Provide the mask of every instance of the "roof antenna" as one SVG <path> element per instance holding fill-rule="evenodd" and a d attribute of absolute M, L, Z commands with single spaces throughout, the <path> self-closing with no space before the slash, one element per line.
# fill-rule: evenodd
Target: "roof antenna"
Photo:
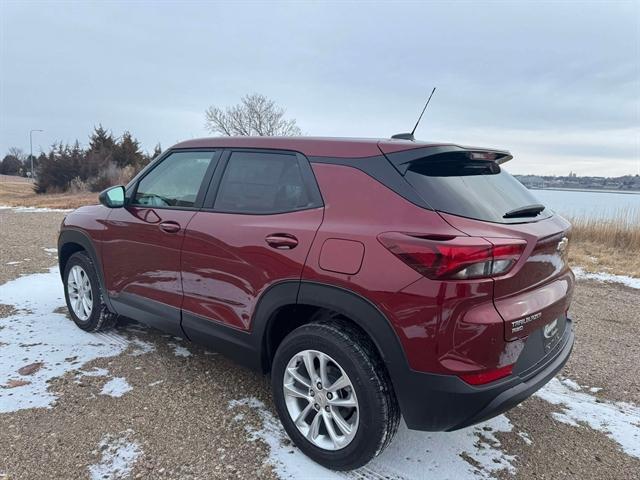
<path fill-rule="evenodd" d="M 421 120 L 424 113 L 436 89 L 435 87 L 434 87 L 421 113 L 413 129 L 410 133 L 404 133 L 396 134 L 391 137 L 393 139 L 401 139 L 415 141 L 414 133 Z"/>

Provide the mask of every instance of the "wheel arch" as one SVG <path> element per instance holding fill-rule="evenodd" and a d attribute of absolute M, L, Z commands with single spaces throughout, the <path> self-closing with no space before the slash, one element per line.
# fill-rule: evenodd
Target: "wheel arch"
<path fill-rule="evenodd" d="M 95 267 L 103 299 L 111 311 L 114 311 L 111 305 L 107 292 L 101 263 L 93 242 L 87 234 L 79 230 L 73 229 L 61 230 L 58 240 L 58 261 L 61 278 L 64 274 L 64 270 L 69 259 L 75 252 L 83 251 L 90 257 Z"/>
<path fill-rule="evenodd" d="M 385 315 L 371 302 L 357 293 L 341 287 L 315 282 L 301 281 L 297 289 L 297 294 L 294 299 L 291 282 L 286 290 L 279 284 L 266 291 L 259 303 L 254 320 L 254 335 L 261 341 L 262 363 L 263 371 L 268 372 L 278 344 L 273 345 L 273 333 L 277 327 L 277 323 L 291 321 L 292 316 L 284 313 L 295 315 L 300 319 L 293 320 L 294 324 L 288 326 L 290 331 L 300 325 L 312 322 L 316 310 L 323 310 L 334 312 L 347 319 L 358 327 L 370 338 L 392 377 L 394 372 L 401 368 L 408 368 L 408 364 L 398 337 Z"/>

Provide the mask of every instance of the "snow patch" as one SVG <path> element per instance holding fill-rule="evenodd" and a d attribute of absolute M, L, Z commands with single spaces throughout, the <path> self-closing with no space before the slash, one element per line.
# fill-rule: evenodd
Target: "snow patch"
<path fill-rule="evenodd" d="M 520 432 L 519 430 L 518 435 L 527 445 L 531 445 L 534 443 L 533 442 L 527 432 L 521 431 Z"/>
<path fill-rule="evenodd" d="M 576 392 L 580 391 L 581 389 L 580 385 L 574 381 L 568 378 L 565 378 L 561 380 L 562 384 L 571 390 L 575 391 Z"/>
<path fill-rule="evenodd" d="M 112 397 L 120 397 L 133 389 L 126 379 L 122 377 L 114 377 L 105 384 L 101 390 L 100 394 L 104 395 L 108 395 Z"/>
<path fill-rule="evenodd" d="M 475 480 L 492 478 L 499 470 L 506 470 L 514 474 L 515 468 L 512 463 L 515 457 L 502 452 L 500 441 L 495 437 L 495 432 L 508 432 L 512 430 L 512 426 L 508 419 L 503 415 L 476 426 L 449 433 L 431 433 L 409 431 L 403 422 L 393 443 L 378 457 L 373 460 L 366 466 L 352 472 L 344 473 L 328 470 L 312 461 L 291 444 L 278 419 L 270 413 L 262 402 L 254 398 L 246 398 L 241 400 L 235 400 L 229 403 L 230 409 L 246 406 L 257 411 L 263 423 L 262 429 L 257 429 L 247 426 L 247 431 L 253 441 L 260 439 L 267 443 L 270 449 L 269 461 L 281 478 L 289 479 L 304 478 L 322 478 L 326 480 L 376 478 L 410 479 L 435 478 L 454 478 L 458 480 Z M 243 420 L 243 416 L 239 413 L 234 419 Z"/>
<path fill-rule="evenodd" d="M 149 353 L 154 352 L 156 349 L 155 345 L 149 342 L 139 339 L 134 339 L 130 342 L 133 347 L 129 354 L 133 356 L 138 356 Z"/>
<path fill-rule="evenodd" d="M 101 368 L 93 368 L 92 370 L 79 372 L 78 377 L 86 376 L 93 377 L 97 377 L 108 376 L 109 373 L 107 369 Z"/>
<path fill-rule="evenodd" d="M 594 280 L 607 283 L 619 283 L 631 288 L 640 289 L 640 278 L 637 278 L 624 275 L 616 275 L 603 272 L 595 273 L 586 272 L 580 267 L 574 267 L 572 269 L 577 279 L 581 279 Z"/>
<path fill-rule="evenodd" d="M 81 367 L 88 362 L 97 358 L 117 356 L 128 347 L 128 340 L 117 334 L 90 334 L 80 329 L 63 314 L 53 312 L 64 305 L 63 289 L 58 269 L 54 267 L 47 273 L 40 273 L 21 277 L 0 286 L 0 303 L 14 306 L 18 313 L 0 319 L 0 410 L 0 414 L 30 408 L 50 408 L 57 398 L 56 393 L 48 391 L 49 381 Z M 41 361 L 44 366 L 30 376 L 21 376 L 17 372 L 20 367 Z M 11 384 L 19 386 L 7 388 Z"/>
<path fill-rule="evenodd" d="M 173 348 L 174 354 L 175 356 L 182 357 L 188 357 L 192 355 L 192 354 L 186 347 L 179 345 L 175 343 L 169 343 L 168 345 Z"/>
<path fill-rule="evenodd" d="M 120 436 L 105 435 L 99 445 L 99 451 L 102 453 L 100 462 L 89 467 L 90 478 L 93 480 L 112 480 L 128 478 L 133 468 L 136 461 L 142 452 L 138 444 L 129 439 L 134 434 L 133 430 L 129 429 L 119 435 Z"/>
<path fill-rule="evenodd" d="M 583 392 L 572 389 L 564 382 L 555 377 L 545 387 L 538 391 L 535 395 L 550 403 L 561 407 L 561 411 L 552 413 L 553 419 L 577 427 L 582 423 L 586 424 L 591 428 L 602 432 L 619 444 L 623 451 L 629 455 L 640 458 L 640 408 L 633 404 L 624 402 L 613 402 L 600 400 L 593 396 Z"/>

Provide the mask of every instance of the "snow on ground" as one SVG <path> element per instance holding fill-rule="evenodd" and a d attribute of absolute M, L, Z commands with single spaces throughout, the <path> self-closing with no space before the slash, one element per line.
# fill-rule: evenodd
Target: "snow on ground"
<path fill-rule="evenodd" d="M 11 210 L 15 212 L 22 213 L 35 213 L 58 212 L 70 212 L 74 209 L 57 209 L 53 208 L 33 207 L 28 207 L 22 206 L 16 207 L 4 205 L 0 205 L 0 210 Z"/>
<path fill-rule="evenodd" d="M 128 349 L 130 354 L 139 355 L 153 351 L 155 344 L 116 333 L 89 334 L 79 329 L 66 316 L 54 311 L 65 304 L 58 268 L 53 267 L 49 272 L 24 276 L 0 286 L 0 303 L 13 305 L 18 312 L 0 321 L 0 413 L 38 407 L 50 407 L 56 401 L 56 393 L 48 391 L 48 381 L 69 371 L 77 370 L 93 359 L 118 355 Z M 259 429 L 248 429 L 251 439 L 263 439 L 270 447 L 270 461 L 282 478 L 300 478 L 319 477 L 328 479 L 385 478 L 401 479 L 422 478 L 427 474 L 439 478 L 476 479 L 492 478 L 499 470 L 514 471 L 514 457 L 503 451 L 495 433 L 512 431 L 512 426 L 507 417 L 503 415 L 477 426 L 450 433 L 427 433 L 410 431 L 402 424 L 395 440 L 389 448 L 367 466 L 348 474 L 329 471 L 312 462 L 288 441 L 278 419 L 271 414 L 259 400 L 250 398 L 231 402 L 230 409 L 246 406 L 258 411 L 264 425 Z M 632 456 L 640 458 L 640 408 L 632 404 L 602 400 L 588 393 L 598 391 L 596 387 L 581 386 L 570 379 L 554 379 L 535 395 L 555 406 L 554 418 L 579 428 L 591 428 L 602 432 L 619 444 L 623 451 Z M 133 464 L 141 452 L 138 446 L 129 439 L 131 431 L 117 436 L 106 436 L 101 444 L 102 460 L 89 469 L 93 478 L 122 478 L 130 473 Z M 132 389 L 124 378 L 117 377 L 108 380 L 101 393 L 119 397 Z M 77 380 L 84 376 L 110 376 L 106 369 L 95 368 L 77 373 Z M 173 341 L 170 345 L 177 356 L 191 356 L 191 351 Z M 526 432 L 516 432 L 528 445 L 531 441 Z M 135 324 L 126 329 L 133 334 L 142 327 Z M 240 422 L 244 415 L 238 411 L 235 419 Z M 150 384 L 158 385 L 162 380 Z"/>
<path fill-rule="evenodd" d="M 117 436 L 111 435 L 105 435 L 98 446 L 98 451 L 102 453 L 100 462 L 89 467 L 90 478 L 93 480 L 112 480 L 128 478 L 133 468 L 136 461 L 142 452 L 138 444 L 130 439 L 134 433 L 130 428 Z"/>
<path fill-rule="evenodd" d="M 347 473 L 329 471 L 311 461 L 287 440 L 287 436 L 278 419 L 272 415 L 262 402 L 254 398 L 230 401 L 229 410 L 245 406 L 257 411 L 263 423 L 262 428 L 246 427 L 251 440 L 263 440 L 270 448 L 269 460 L 280 477 L 285 479 L 306 478 L 322 478 L 328 480 L 345 479 L 367 479 L 390 478 L 395 480 L 429 478 L 449 478 L 474 480 L 493 478 L 501 469 L 515 474 L 514 457 L 503 451 L 495 432 L 512 432 L 512 425 L 506 416 L 502 415 L 481 424 L 454 432 L 444 433 L 432 433 L 409 431 L 403 422 L 393 443 L 378 457 L 361 469 Z M 584 392 L 581 386 L 572 380 L 555 378 L 535 395 L 562 410 L 551 413 L 554 419 L 579 428 L 591 428 L 605 434 L 620 445 L 625 454 L 640 458 L 640 408 L 632 404 L 600 400 Z M 517 431 L 517 435 L 529 446 L 534 443 L 526 431 Z M 241 412 L 232 417 L 236 421 L 243 421 L 245 417 Z"/>
<path fill-rule="evenodd" d="M 0 396 L 0 413 L 14 411 L 26 408 L 50 407 L 56 398 L 55 392 L 48 391 L 48 381 L 80 367 L 93 359 L 118 355 L 128 347 L 128 339 L 117 334 L 89 334 L 80 329 L 64 315 L 53 311 L 64 305 L 63 290 L 58 270 L 55 266 L 49 272 L 24 276 L 0 286 L 0 303 L 12 305 L 19 311 L 8 317 L 0 318 Z M 20 375 L 18 369 L 23 369 L 35 371 Z M 37 368 L 28 368 L 39 363 L 43 364 Z"/>
<path fill-rule="evenodd" d="M 511 472 L 516 472 L 512 464 L 514 457 L 503 452 L 495 433 L 512 431 L 512 426 L 508 419 L 503 415 L 476 426 L 449 433 L 432 433 L 409 431 L 403 422 L 392 444 L 378 457 L 361 469 L 348 473 L 330 471 L 313 462 L 289 442 L 285 442 L 287 436 L 278 419 L 267 410 L 262 402 L 254 398 L 231 401 L 228 408 L 235 409 L 244 405 L 258 411 L 264 426 L 260 429 L 246 428 L 252 440 L 260 439 L 266 442 L 270 448 L 270 461 L 279 476 L 284 479 L 311 478 L 321 478 L 328 480 L 393 478 L 397 479 L 448 478 L 459 480 L 471 480 L 492 478 L 497 471 L 505 469 Z M 243 420 L 242 414 L 238 414 L 233 419 Z M 473 465 L 465 460 L 463 455 L 472 460 Z"/>
<path fill-rule="evenodd" d="M 172 342 L 168 344 L 168 345 L 173 348 L 174 354 L 175 356 L 182 357 L 188 357 L 192 355 L 192 353 L 185 347 Z"/>
<path fill-rule="evenodd" d="M 594 280 L 607 283 L 619 283 L 631 288 L 640 289 L 640 278 L 637 278 L 624 275 L 617 275 L 603 272 L 597 273 L 590 273 L 585 271 L 580 267 L 573 267 L 572 269 L 577 279 L 583 279 Z"/>
<path fill-rule="evenodd" d="M 107 382 L 103 387 L 100 394 L 104 395 L 108 395 L 114 397 L 120 397 L 133 389 L 126 379 L 122 377 L 114 377 Z"/>
<path fill-rule="evenodd" d="M 140 339 L 134 339 L 130 341 L 132 347 L 133 347 L 129 354 L 133 356 L 138 356 L 153 352 L 157 349 L 154 344 Z M 130 332 L 133 329 L 129 328 Z"/>
<path fill-rule="evenodd" d="M 602 432 L 619 444 L 623 451 L 629 455 L 640 458 L 640 408 L 630 403 L 605 401 L 583 392 L 575 382 L 554 378 L 542 389 L 535 394 L 547 402 L 560 407 L 560 411 L 552 414 L 556 420 L 578 427 L 582 424 L 586 424 L 591 428 Z"/>

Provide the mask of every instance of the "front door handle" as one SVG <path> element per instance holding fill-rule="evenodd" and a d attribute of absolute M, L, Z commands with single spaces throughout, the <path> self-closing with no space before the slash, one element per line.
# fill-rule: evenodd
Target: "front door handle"
<path fill-rule="evenodd" d="M 181 229 L 180 225 L 176 222 L 172 221 L 166 221 L 159 224 L 159 228 L 165 232 L 170 233 L 177 233 Z"/>
<path fill-rule="evenodd" d="M 285 250 L 286 249 L 293 249 L 298 245 L 298 241 L 296 237 L 290 234 L 282 233 L 278 233 L 269 235 L 265 239 L 266 243 L 273 248 Z"/>

